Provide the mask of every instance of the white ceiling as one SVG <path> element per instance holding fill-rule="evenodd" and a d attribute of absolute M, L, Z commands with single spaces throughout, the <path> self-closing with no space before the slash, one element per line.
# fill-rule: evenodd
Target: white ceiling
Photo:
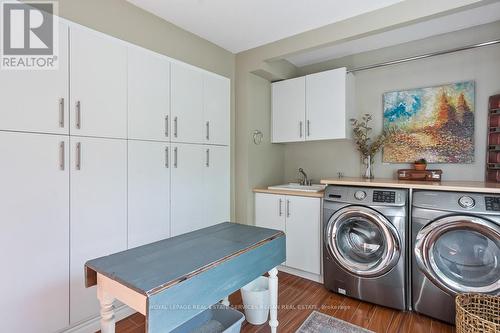
<path fill-rule="evenodd" d="M 156 15 L 180 27 L 214 43 L 234 53 L 243 51 L 342 20 L 394 4 L 403 0 L 127 0 L 135 5 Z"/>
<path fill-rule="evenodd" d="M 441 34 L 464 29 L 470 27 L 488 23 L 500 20 L 500 1 L 492 4 L 434 19 L 366 37 L 324 48 L 286 57 L 286 59 L 296 66 L 300 67 L 363 52 L 382 48 Z"/>

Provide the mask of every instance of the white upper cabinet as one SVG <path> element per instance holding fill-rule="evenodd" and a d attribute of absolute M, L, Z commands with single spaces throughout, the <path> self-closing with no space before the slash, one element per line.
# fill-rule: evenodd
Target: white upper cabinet
<path fill-rule="evenodd" d="M 71 324 L 87 319 L 98 314 L 99 310 L 98 301 L 96 297 L 96 288 L 85 288 L 84 281 L 84 265 L 88 260 L 125 250 L 127 246 L 127 144 L 126 140 L 79 137 L 71 137 L 70 166 L 71 185 L 70 190 L 70 219 L 71 223 L 70 234 L 70 318 Z"/>
<path fill-rule="evenodd" d="M 69 106 L 68 94 L 69 90 L 68 81 L 68 26 L 60 23 L 59 34 L 59 65 L 57 70 L 2 70 L 0 74 L 1 105 L 0 110 L 0 130 L 6 130 L 61 134 L 69 134 L 69 129 L 68 104 Z"/>
<path fill-rule="evenodd" d="M 346 68 L 339 68 L 306 76 L 306 140 L 345 139 L 347 136 L 349 128 L 347 123 L 346 100 Z"/>
<path fill-rule="evenodd" d="M 350 131 L 349 120 L 352 109 L 353 86 L 351 86 L 353 79 L 351 75 L 347 75 L 345 67 L 318 73 L 288 80 L 272 83 L 272 142 L 276 143 L 319 140 L 340 139 L 349 138 Z"/>
<path fill-rule="evenodd" d="M 226 78 L 220 77 L 210 74 L 204 74 L 203 94 L 205 131 L 205 143 L 224 145 L 229 145 L 230 139 L 230 80 Z"/>
<path fill-rule="evenodd" d="M 170 136 L 170 67 L 170 63 L 167 58 L 139 48 L 129 46 L 128 51 L 128 137 L 132 139 L 140 139 L 149 140 L 168 141 Z"/>
<path fill-rule="evenodd" d="M 88 29 L 72 26 L 70 30 L 70 39 L 71 101 L 70 105 L 71 135 L 93 136 L 117 138 L 127 138 L 127 49 L 125 45 L 116 40 Z"/>
<path fill-rule="evenodd" d="M 205 128 L 203 122 L 203 72 L 182 64 L 172 63 L 171 68 L 171 122 L 172 133 L 171 140 L 175 142 L 179 142 L 202 143 L 206 142 L 205 133 Z"/>
<path fill-rule="evenodd" d="M 293 79 L 277 82 L 272 84 L 272 143 L 303 141 L 305 137 L 305 95 L 306 97 L 305 76 Z"/>
<path fill-rule="evenodd" d="M 129 140 L 128 143 L 128 248 L 134 247 L 154 242 L 169 237 L 170 233 L 170 150 L 169 143 Z"/>
<path fill-rule="evenodd" d="M 205 164 L 203 180 L 204 187 L 203 192 L 210 194 L 203 198 L 204 210 L 204 219 L 206 223 L 200 227 L 206 227 L 220 223 L 230 221 L 230 148 L 226 146 L 204 146 L 205 156 Z"/>
<path fill-rule="evenodd" d="M 1 169 L 0 178 L 0 226 L 0 258 L 3 268 L 3 272 L 0 278 L 0 313 L 2 313 L 2 332 L 57 332 L 69 325 L 69 162 L 69 138 L 65 136 L 24 133 L 0 132 Z"/>

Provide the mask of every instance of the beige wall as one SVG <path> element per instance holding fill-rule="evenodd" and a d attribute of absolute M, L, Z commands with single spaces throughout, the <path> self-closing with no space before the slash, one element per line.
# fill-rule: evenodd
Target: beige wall
<path fill-rule="evenodd" d="M 235 120 L 234 95 L 235 55 L 228 51 L 204 39 L 178 27 L 123 0 L 59 0 L 59 16 L 104 33 L 193 65 L 227 77 L 231 79 L 231 138 L 232 150 L 231 154 L 232 168 L 231 182 L 232 186 L 231 193 L 232 200 L 231 216 L 233 220 L 235 215 L 234 174 Z"/>
<path fill-rule="evenodd" d="M 294 36 L 263 46 L 237 54 L 236 59 L 236 215 L 236 222 L 253 224 L 253 197 L 252 188 L 282 182 L 296 177 L 295 169 L 301 166 L 312 171 L 312 178 L 335 175 L 335 171 L 341 169 L 347 174 L 358 174 L 357 158 L 350 142 L 327 142 L 292 144 L 270 144 L 270 101 L 269 90 L 264 88 L 266 84 L 257 79 L 256 74 L 271 81 L 300 75 L 301 71 L 281 61 L 285 56 L 350 40 L 424 20 L 490 2 L 471 0 L 406 0 L 395 5 Z M 393 81 L 398 84 L 397 88 L 425 86 L 431 81 L 447 82 L 453 78 L 452 69 L 448 68 L 449 74 L 440 81 L 436 72 L 430 80 L 423 76 L 409 80 Z M 381 108 L 378 91 L 372 90 L 369 103 L 360 105 L 364 110 L 369 109 L 374 113 Z M 264 132 L 264 143 L 259 147 L 251 143 L 251 133 L 255 128 Z M 370 73 L 360 73 L 360 81 L 356 88 L 368 92 L 370 83 Z M 386 89 L 390 84 L 390 78 L 385 78 Z M 464 76 L 470 76 L 474 73 L 463 72 Z M 384 175 L 378 168 L 374 172 Z M 430 68 L 427 73 L 438 70 Z M 327 164 L 320 164 L 326 158 Z M 382 71 L 377 78 L 383 77 Z M 384 56 L 394 56 L 388 53 Z M 478 104 L 478 110 L 483 106 Z M 342 164 L 336 164 L 341 159 Z M 475 170 L 474 178 L 478 175 Z M 484 91 L 483 96 L 488 92 Z"/>

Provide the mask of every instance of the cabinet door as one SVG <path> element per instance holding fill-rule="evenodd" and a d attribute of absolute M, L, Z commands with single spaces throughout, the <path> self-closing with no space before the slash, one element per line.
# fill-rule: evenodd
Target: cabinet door
<path fill-rule="evenodd" d="M 50 135 L 0 132 L 0 164 L 2 168 L 0 175 L 0 260 L 4 269 L 0 279 L 0 313 L 2 313 L 2 332 L 55 332 L 69 325 L 68 309 L 69 305 L 69 206 L 68 137 Z"/>
<path fill-rule="evenodd" d="M 203 146 L 199 145 L 183 144 L 172 144 L 171 192 L 171 235 L 175 236 L 195 230 L 203 227 L 205 219 L 203 211 L 203 202 L 210 194 L 203 192 L 204 155 Z"/>
<path fill-rule="evenodd" d="M 98 314 L 99 310 L 95 287 L 86 289 L 84 285 L 84 267 L 85 261 L 127 249 L 127 145 L 125 140 L 71 137 L 71 162 L 70 166 L 71 184 L 71 209 L 70 213 L 71 223 L 70 243 L 71 247 L 70 270 L 70 319 L 72 324 Z"/>
<path fill-rule="evenodd" d="M 69 134 L 68 99 L 68 27 L 60 23 L 59 36 L 59 65 L 57 70 L 2 70 L 0 77 L 1 102 L 0 115 L 0 129 L 5 130 L 37 132 L 45 133 L 64 134 Z"/>
<path fill-rule="evenodd" d="M 70 49 L 71 61 L 71 102 L 70 106 L 71 128 L 71 134 L 76 135 L 121 138 L 127 137 L 127 51 L 126 47 L 114 39 L 84 28 L 71 27 L 70 31 L 71 37 Z"/>
<path fill-rule="evenodd" d="M 230 151 L 229 147 L 221 146 L 205 146 L 205 154 L 204 183 L 203 197 L 204 211 L 204 223 L 203 228 L 220 223 L 230 221 Z"/>
<path fill-rule="evenodd" d="M 170 63 L 166 58 L 148 51 L 133 47 L 128 47 L 128 137 L 134 139 L 168 141 L 170 133 L 169 127 L 170 103 Z"/>
<path fill-rule="evenodd" d="M 306 76 L 306 140 L 342 139 L 347 137 L 346 100 L 346 68 L 340 68 Z"/>
<path fill-rule="evenodd" d="M 320 264 L 321 260 L 320 256 L 321 240 L 320 222 L 321 206 L 321 199 L 295 196 L 287 196 L 285 206 L 287 247 L 286 245 L 287 258 L 286 265 L 297 269 L 316 274 L 320 274 Z"/>
<path fill-rule="evenodd" d="M 255 193 L 255 224 L 256 226 L 285 231 L 285 196 L 277 195 L 273 194 L 259 193 Z"/>
<path fill-rule="evenodd" d="M 203 74 L 202 72 L 180 64 L 174 63 L 171 66 L 171 99 L 172 135 L 171 140 L 177 142 L 200 143 L 206 142 L 204 137 L 203 112 Z"/>
<path fill-rule="evenodd" d="M 272 142 L 276 143 L 285 142 L 304 141 L 305 135 L 305 77 L 298 78 L 277 82 L 272 84 Z"/>
<path fill-rule="evenodd" d="M 205 128 L 205 138 L 207 143 L 223 145 L 229 145 L 230 139 L 230 79 L 220 77 L 213 75 L 205 74 L 203 92 Z"/>
<path fill-rule="evenodd" d="M 154 242 L 169 237 L 170 231 L 170 155 L 169 144 L 157 142 L 128 140 L 128 247 L 130 248 Z"/>

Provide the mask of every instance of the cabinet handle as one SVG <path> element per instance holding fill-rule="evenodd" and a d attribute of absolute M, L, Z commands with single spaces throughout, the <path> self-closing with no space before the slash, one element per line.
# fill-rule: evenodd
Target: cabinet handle
<path fill-rule="evenodd" d="M 174 168 L 177 168 L 178 164 L 178 149 L 176 146 L 174 149 Z"/>
<path fill-rule="evenodd" d="M 286 213 L 287 217 L 290 217 L 290 201 L 288 200 L 286 200 Z"/>
<path fill-rule="evenodd" d="M 59 147 L 59 154 L 60 162 L 59 167 L 60 165 L 60 170 L 64 171 L 65 169 L 65 142 L 63 141 L 61 141 Z"/>
<path fill-rule="evenodd" d="M 165 167 L 168 168 L 169 168 L 169 147 L 165 147 Z"/>
<path fill-rule="evenodd" d="M 280 198 L 278 202 L 278 213 L 281 218 L 282 215 L 282 199 Z"/>
<path fill-rule="evenodd" d="M 206 140 L 208 141 L 210 138 L 210 124 L 208 120 L 206 123 Z"/>
<path fill-rule="evenodd" d="M 77 129 L 81 129 L 81 103 L 82 102 L 78 101 L 76 103 L 76 127 Z"/>
<path fill-rule="evenodd" d="M 301 120 L 299 123 L 299 137 L 302 138 L 303 134 L 303 123 Z"/>
<path fill-rule="evenodd" d="M 310 136 L 310 120 L 307 120 L 307 136 Z"/>
<path fill-rule="evenodd" d="M 210 150 L 208 149 L 206 149 L 206 167 L 209 167 L 210 165 Z"/>
<path fill-rule="evenodd" d="M 176 137 L 177 139 L 178 135 L 178 117 L 174 117 L 174 137 Z"/>
<path fill-rule="evenodd" d="M 165 117 L 165 136 L 168 137 L 169 135 L 169 117 L 167 114 Z"/>
<path fill-rule="evenodd" d="M 65 102 L 64 104 L 65 99 L 64 98 L 60 98 L 59 103 L 59 126 L 62 128 L 64 128 L 64 116 Z"/>
<path fill-rule="evenodd" d="M 76 170 L 81 170 L 81 144 L 79 141 L 76 145 Z"/>

